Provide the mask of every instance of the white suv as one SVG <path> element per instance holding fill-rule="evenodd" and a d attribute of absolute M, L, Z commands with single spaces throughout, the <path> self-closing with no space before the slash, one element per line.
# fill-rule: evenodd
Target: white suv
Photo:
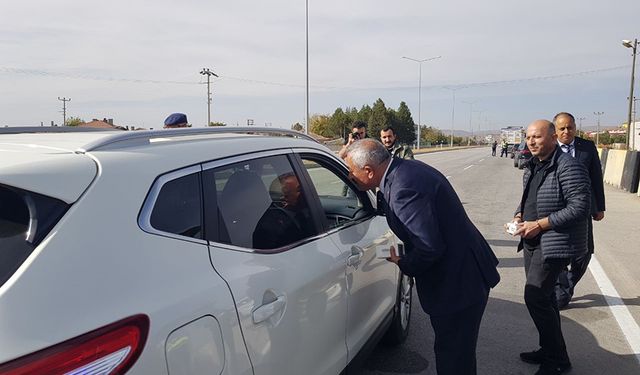
<path fill-rule="evenodd" d="M 384 218 L 376 214 L 374 193 L 357 191 L 347 177 L 346 166 L 325 147 L 294 131 L 238 128 L 190 129 L 135 132 L 49 132 L 19 133 L 11 128 L 0 136 L 0 374 L 216 374 L 338 374 L 386 331 L 388 341 L 399 344 L 406 337 L 410 320 L 412 283 L 393 264 L 376 257 L 376 250 L 387 248 L 396 241 Z"/>

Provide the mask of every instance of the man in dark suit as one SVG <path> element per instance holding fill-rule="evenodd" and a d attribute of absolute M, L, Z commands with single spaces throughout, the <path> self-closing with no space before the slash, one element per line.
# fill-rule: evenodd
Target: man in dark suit
<path fill-rule="evenodd" d="M 350 177 L 362 191 L 379 188 L 384 198 L 380 200 L 390 228 L 405 245 L 405 255 L 398 256 L 392 246 L 389 260 L 397 265 L 404 274 L 415 278 L 417 291 L 423 310 L 430 315 L 431 323 L 435 333 L 435 349 L 437 373 L 441 375 L 476 375 L 476 360 L 475 353 L 480 323 L 488 298 L 489 290 L 499 282 L 499 275 L 496 268 L 498 261 L 488 244 L 468 217 L 456 193 L 445 177 L 435 169 L 419 161 L 393 158 L 381 143 L 372 139 L 363 139 L 355 142 L 348 147 L 345 160 L 350 170 Z"/>
<path fill-rule="evenodd" d="M 564 152 L 569 154 L 581 162 L 587 168 L 591 184 L 591 218 L 596 221 L 604 219 L 605 203 L 602 169 L 598 153 L 595 144 L 591 141 L 576 136 L 576 126 L 574 116 L 566 112 L 562 112 L 555 115 L 554 120 L 559 145 Z M 573 295 L 575 286 L 585 273 L 594 250 L 593 229 L 593 222 L 588 220 L 588 252 L 571 260 L 570 267 L 559 275 L 556 287 L 556 298 L 560 309 L 567 307 Z"/>

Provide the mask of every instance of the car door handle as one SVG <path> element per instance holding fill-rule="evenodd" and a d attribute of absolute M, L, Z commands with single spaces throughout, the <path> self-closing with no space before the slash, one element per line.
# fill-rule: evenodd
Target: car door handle
<path fill-rule="evenodd" d="M 283 296 L 279 296 L 275 301 L 262 305 L 254 310 L 252 314 L 253 321 L 254 325 L 260 323 L 270 318 L 280 311 L 285 307 L 286 303 L 286 298 Z"/>
<path fill-rule="evenodd" d="M 347 259 L 347 265 L 357 267 L 360 263 L 364 253 L 364 250 L 360 247 L 355 245 L 351 247 L 351 254 Z"/>

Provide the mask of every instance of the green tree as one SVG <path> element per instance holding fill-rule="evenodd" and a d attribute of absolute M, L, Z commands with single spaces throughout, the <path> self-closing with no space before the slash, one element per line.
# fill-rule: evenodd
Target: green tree
<path fill-rule="evenodd" d="M 368 133 L 370 137 L 378 138 L 379 136 L 380 130 L 386 126 L 392 125 L 392 116 L 386 107 L 384 102 L 379 98 L 374 104 L 371 110 L 371 114 L 369 118 L 368 125 Z"/>
<path fill-rule="evenodd" d="M 404 101 L 402 101 L 399 106 L 397 111 L 394 111 L 394 122 L 393 126 L 397 136 L 399 142 L 410 145 L 416 140 L 415 129 L 415 124 L 412 118 L 411 112 L 408 107 Z"/>
<path fill-rule="evenodd" d="M 357 114 L 357 116 L 356 120 L 358 120 L 363 121 L 368 123 L 370 119 L 372 112 L 372 108 L 368 105 L 363 105 L 360 110 Z"/>
<path fill-rule="evenodd" d="M 328 131 L 332 133 L 332 137 L 345 137 L 346 132 L 350 131 L 350 127 L 352 122 L 348 115 L 341 108 L 337 108 L 331 117 L 329 121 L 329 129 Z"/>
<path fill-rule="evenodd" d="M 225 126 L 228 124 L 221 122 L 210 122 L 209 125 L 211 127 Z"/>
<path fill-rule="evenodd" d="M 600 144 L 606 145 L 610 145 L 612 142 L 610 133 L 607 131 L 603 132 L 605 133 L 600 134 L 599 139 Z"/>
<path fill-rule="evenodd" d="M 69 117 L 66 121 L 66 125 L 69 126 L 77 126 L 82 124 L 86 122 L 85 121 L 78 117 Z"/>
<path fill-rule="evenodd" d="M 297 122 L 291 126 L 291 129 L 295 131 L 302 132 L 304 131 L 304 127 L 298 122 Z"/>

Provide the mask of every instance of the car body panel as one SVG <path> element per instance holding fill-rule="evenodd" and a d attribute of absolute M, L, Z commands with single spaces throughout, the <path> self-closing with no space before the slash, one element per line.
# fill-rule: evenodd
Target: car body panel
<path fill-rule="evenodd" d="M 347 365 L 346 347 L 344 340 L 347 311 L 347 298 L 344 259 L 331 240 L 322 237 L 312 242 L 283 252 L 272 254 L 263 254 L 245 251 L 237 251 L 211 246 L 211 257 L 214 267 L 227 282 L 232 291 L 248 350 L 256 375 L 267 374 L 337 374 Z M 268 318 L 257 323 L 255 313 L 258 308 L 275 302 L 278 297 L 285 303 Z"/>

